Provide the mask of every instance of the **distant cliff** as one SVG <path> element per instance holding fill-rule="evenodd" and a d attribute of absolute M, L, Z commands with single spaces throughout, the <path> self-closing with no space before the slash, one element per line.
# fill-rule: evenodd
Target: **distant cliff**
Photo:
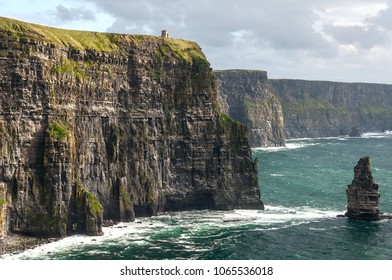
<path fill-rule="evenodd" d="M 103 219 L 111 219 L 117 221 L 132 220 L 137 216 L 154 215 L 161 211 L 201 209 L 262 208 L 258 185 L 256 164 L 252 159 L 248 139 L 248 128 L 218 112 L 215 78 L 198 44 L 186 41 L 147 36 L 138 36 L 63 30 L 24 23 L 0 17 L 0 238 L 9 231 L 33 235 L 50 236 L 62 236 L 75 233 L 100 234 Z"/>
<path fill-rule="evenodd" d="M 350 83 L 315 81 L 293 80 L 277 80 L 271 79 L 269 82 L 272 90 L 279 98 L 283 108 L 284 122 L 285 131 L 288 138 L 318 137 L 329 137 L 343 135 L 348 135 L 356 126 L 360 132 L 366 132 L 388 130 L 392 129 L 392 85 L 357 83 Z"/>
<path fill-rule="evenodd" d="M 248 126 L 250 130 L 250 143 L 252 147 L 281 146 L 285 144 L 283 117 L 282 108 L 278 99 L 271 90 L 268 84 L 268 79 L 266 71 L 236 70 L 226 70 L 224 71 L 214 71 L 217 79 L 221 110 L 234 119 Z"/>

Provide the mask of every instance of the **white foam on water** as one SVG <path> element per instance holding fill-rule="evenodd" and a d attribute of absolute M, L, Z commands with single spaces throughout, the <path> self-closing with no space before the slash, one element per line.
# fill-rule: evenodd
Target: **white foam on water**
<path fill-rule="evenodd" d="M 373 139 L 386 138 L 390 138 L 392 134 L 391 131 L 388 131 L 384 132 L 372 132 L 364 133 L 362 134 L 362 138 Z"/>
<path fill-rule="evenodd" d="M 250 224 L 263 226 L 254 230 L 274 230 L 319 220 L 335 217 L 342 212 L 317 209 L 309 207 L 298 207 L 290 208 L 282 206 L 273 206 L 267 205 L 264 210 L 244 210 L 222 211 L 190 211 L 171 213 L 149 218 L 143 218 L 131 223 L 121 223 L 111 227 L 103 228 L 104 236 L 92 236 L 78 235 L 67 237 L 63 239 L 28 250 L 16 255 L 5 255 L 1 258 L 8 259 L 25 259 L 23 258 L 36 259 L 45 258 L 46 255 L 55 253 L 77 250 L 81 246 L 91 246 L 95 247 L 107 243 L 113 242 L 126 245 L 132 239 L 132 244 L 142 246 L 148 243 L 149 235 L 166 231 L 175 230 L 179 227 L 185 228 L 175 242 L 192 238 L 193 233 L 197 233 L 206 231 L 206 235 L 213 238 L 208 231 L 212 229 L 225 228 L 234 228 Z M 185 241 L 183 245 L 192 246 Z M 96 250 L 92 248 L 91 252 Z"/>
<path fill-rule="evenodd" d="M 267 152 L 274 152 L 291 150 L 303 148 L 316 145 L 318 144 L 316 142 L 312 142 L 310 138 L 309 141 L 297 142 L 287 142 L 285 146 L 277 147 L 267 147 L 253 148 L 253 150 L 259 150 Z"/>
<path fill-rule="evenodd" d="M 302 221 L 306 220 L 311 221 L 319 219 L 332 218 L 336 217 L 338 214 L 342 214 L 342 212 L 325 210 L 322 210 L 304 206 L 305 207 L 298 207 L 290 208 L 282 206 L 270 206 L 266 205 L 264 211 L 256 210 L 235 210 L 231 213 L 225 214 L 223 221 L 240 222 L 248 222 L 266 224 L 273 224 L 284 223 L 292 221 Z"/>
<path fill-rule="evenodd" d="M 104 227 L 103 230 L 104 235 L 99 236 L 74 235 L 65 238 L 30 249 L 18 254 L 6 254 L 1 257 L 0 258 L 7 259 L 22 259 L 26 257 L 39 259 L 41 257 L 51 253 L 62 252 L 66 249 L 72 250 L 82 246 L 90 245 L 95 246 L 115 239 L 117 243 L 122 241 L 123 238 L 126 238 L 130 235 L 140 235 L 148 232 L 155 228 L 160 228 L 166 226 L 165 224 L 157 222 L 151 223 L 152 221 L 140 223 L 140 219 L 130 223 L 120 223 L 114 226 L 108 227 Z M 139 242 L 143 242 L 141 239 Z"/>

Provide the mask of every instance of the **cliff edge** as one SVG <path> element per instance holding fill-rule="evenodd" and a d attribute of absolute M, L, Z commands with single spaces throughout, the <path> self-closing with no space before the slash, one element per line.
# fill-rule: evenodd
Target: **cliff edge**
<path fill-rule="evenodd" d="M 256 163 L 252 160 L 247 127 L 218 112 L 215 78 L 206 59 L 198 45 L 192 42 L 158 37 L 63 30 L 25 23 L 5 18 L 0 18 L 0 215 L 0 237 L 4 237 L 8 231 L 38 236 L 63 236 L 76 233 L 101 234 L 102 220 L 131 221 L 137 216 L 153 215 L 163 211 L 201 209 L 263 208 L 259 193 Z"/>
<path fill-rule="evenodd" d="M 320 81 L 290 80 L 284 79 L 278 80 L 270 79 L 269 82 L 272 89 L 279 99 L 282 105 L 284 118 L 285 133 L 287 138 L 335 137 L 341 135 L 348 135 L 352 132 L 354 128 L 362 132 L 370 132 L 392 130 L 392 85 L 363 83 L 351 83 Z M 360 136 L 357 132 L 356 136 Z"/>

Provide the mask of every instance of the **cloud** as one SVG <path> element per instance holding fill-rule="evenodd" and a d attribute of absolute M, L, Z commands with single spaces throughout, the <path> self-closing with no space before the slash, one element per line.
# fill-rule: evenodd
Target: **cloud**
<path fill-rule="evenodd" d="M 379 58 L 380 54 L 392 56 L 391 44 L 392 16 L 391 0 L 328 0 L 296 0 L 295 2 L 288 0 L 265 1 L 251 0 L 238 1 L 234 0 L 180 0 L 164 1 L 158 0 L 128 1 L 84 0 L 85 3 L 94 4 L 97 10 L 108 14 L 115 19 L 106 30 L 111 32 L 159 35 L 162 29 L 167 29 L 172 37 L 196 41 L 200 44 L 214 68 L 242 68 L 265 69 L 274 77 L 301 78 L 318 75 L 320 79 L 344 80 L 346 73 L 339 73 L 340 69 L 350 72 L 350 77 L 358 76 L 357 81 L 363 78 L 388 80 L 384 70 L 384 77 L 370 77 L 364 73 L 367 68 L 378 69 Z"/>
<path fill-rule="evenodd" d="M 63 22 L 72 21 L 84 20 L 91 21 L 95 20 L 95 13 L 91 10 L 87 8 L 84 6 L 80 6 L 69 8 L 66 7 L 61 4 L 56 7 L 55 16 L 56 19 Z"/>
<path fill-rule="evenodd" d="M 387 41 L 387 34 L 383 31 L 379 29 L 375 26 L 335 26 L 329 25 L 325 27 L 325 31 L 335 39 L 339 44 L 348 45 L 354 45 L 364 49 L 369 49 L 375 46 L 380 45 L 384 45 Z"/>

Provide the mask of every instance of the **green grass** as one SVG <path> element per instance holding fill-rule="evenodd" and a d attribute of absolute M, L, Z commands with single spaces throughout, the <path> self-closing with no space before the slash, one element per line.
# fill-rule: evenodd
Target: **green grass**
<path fill-rule="evenodd" d="M 168 48 L 178 59 L 183 61 L 187 63 L 198 63 L 202 64 L 207 63 L 207 59 L 206 58 L 202 52 L 200 47 L 194 42 L 186 41 L 185 40 L 173 39 L 165 38 L 163 46 Z"/>
<path fill-rule="evenodd" d="M 123 46 L 129 46 L 130 41 L 142 48 L 144 43 L 153 42 L 158 44 L 162 55 L 167 55 L 170 53 L 182 62 L 189 63 L 208 63 L 199 46 L 194 42 L 179 39 L 163 38 L 155 36 L 141 35 L 130 35 L 110 33 L 91 32 L 87 31 L 68 30 L 50 27 L 34 24 L 19 21 L 3 17 L 0 17 L 0 35 L 8 34 L 6 36 L 28 42 L 35 41 L 40 41 L 63 47 L 79 50 L 93 50 L 100 52 L 119 53 L 123 55 L 126 51 Z"/>
<path fill-rule="evenodd" d="M 86 49 L 95 50 L 101 52 L 105 52 L 109 51 L 111 52 L 119 50 L 118 41 L 122 39 L 123 35 L 107 33 L 91 32 L 86 31 L 68 30 L 43 26 L 19 21 L 7 18 L 0 17 L 0 31 L 6 31 L 9 35 L 11 37 L 17 38 L 28 41 L 41 41 L 54 44 L 54 45 L 59 46 L 68 47 L 80 50 L 88 50 Z"/>
<path fill-rule="evenodd" d="M 61 58 L 58 64 L 52 66 L 52 70 L 60 74 L 71 73 L 75 75 L 76 77 L 81 78 L 87 78 L 89 77 L 86 72 L 79 63 L 72 60 L 70 60 L 65 57 L 61 57 Z M 86 67 L 87 65 L 88 67 L 88 63 L 84 63 Z M 91 64 L 89 68 L 92 68 Z"/>
<path fill-rule="evenodd" d="M 87 198 L 88 204 L 89 204 L 91 208 L 90 208 L 94 213 L 98 214 L 102 212 L 103 208 L 103 206 L 102 205 L 92 193 L 87 191 L 88 190 L 83 190 L 85 193 Z"/>
<path fill-rule="evenodd" d="M 219 119 L 221 127 L 223 128 L 225 132 L 229 132 L 233 129 L 233 125 L 236 128 L 243 126 L 245 126 L 242 123 L 237 121 L 233 119 L 227 115 L 223 113 L 221 113 Z M 231 134 L 231 136 L 235 136 L 237 135 Z"/>
<path fill-rule="evenodd" d="M 57 140 L 61 140 L 65 137 L 69 138 L 71 135 L 71 133 L 68 128 L 66 124 L 61 121 L 55 121 L 54 123 L 48 126 L 48 131 L 50 136 L 56 138 Z"/>
<path fill-rule="evenodd" d="M 392 109 L 391 107 L 373 106 L 368 106 L 366 105 L 361 108 L 361 111 L 366 114 L 377 115 L 381 115 L 392 114 Z"/>
<path fill-rule="evenodd" d="M 309 100 L 303 103 L 282 103 L 283 111 L 287 112 L 298 113 L 305 113 L 311 111 L 330 111 L 339 114 L 347 114 L 347 109 L 343 107 L 337 107 L 330 103 L 323 101 Z"/>
<path fill-rule="evenodd" d="M 0 207 L 2 207 L 6 202 L 3 198 L 0 198 Z"/>

